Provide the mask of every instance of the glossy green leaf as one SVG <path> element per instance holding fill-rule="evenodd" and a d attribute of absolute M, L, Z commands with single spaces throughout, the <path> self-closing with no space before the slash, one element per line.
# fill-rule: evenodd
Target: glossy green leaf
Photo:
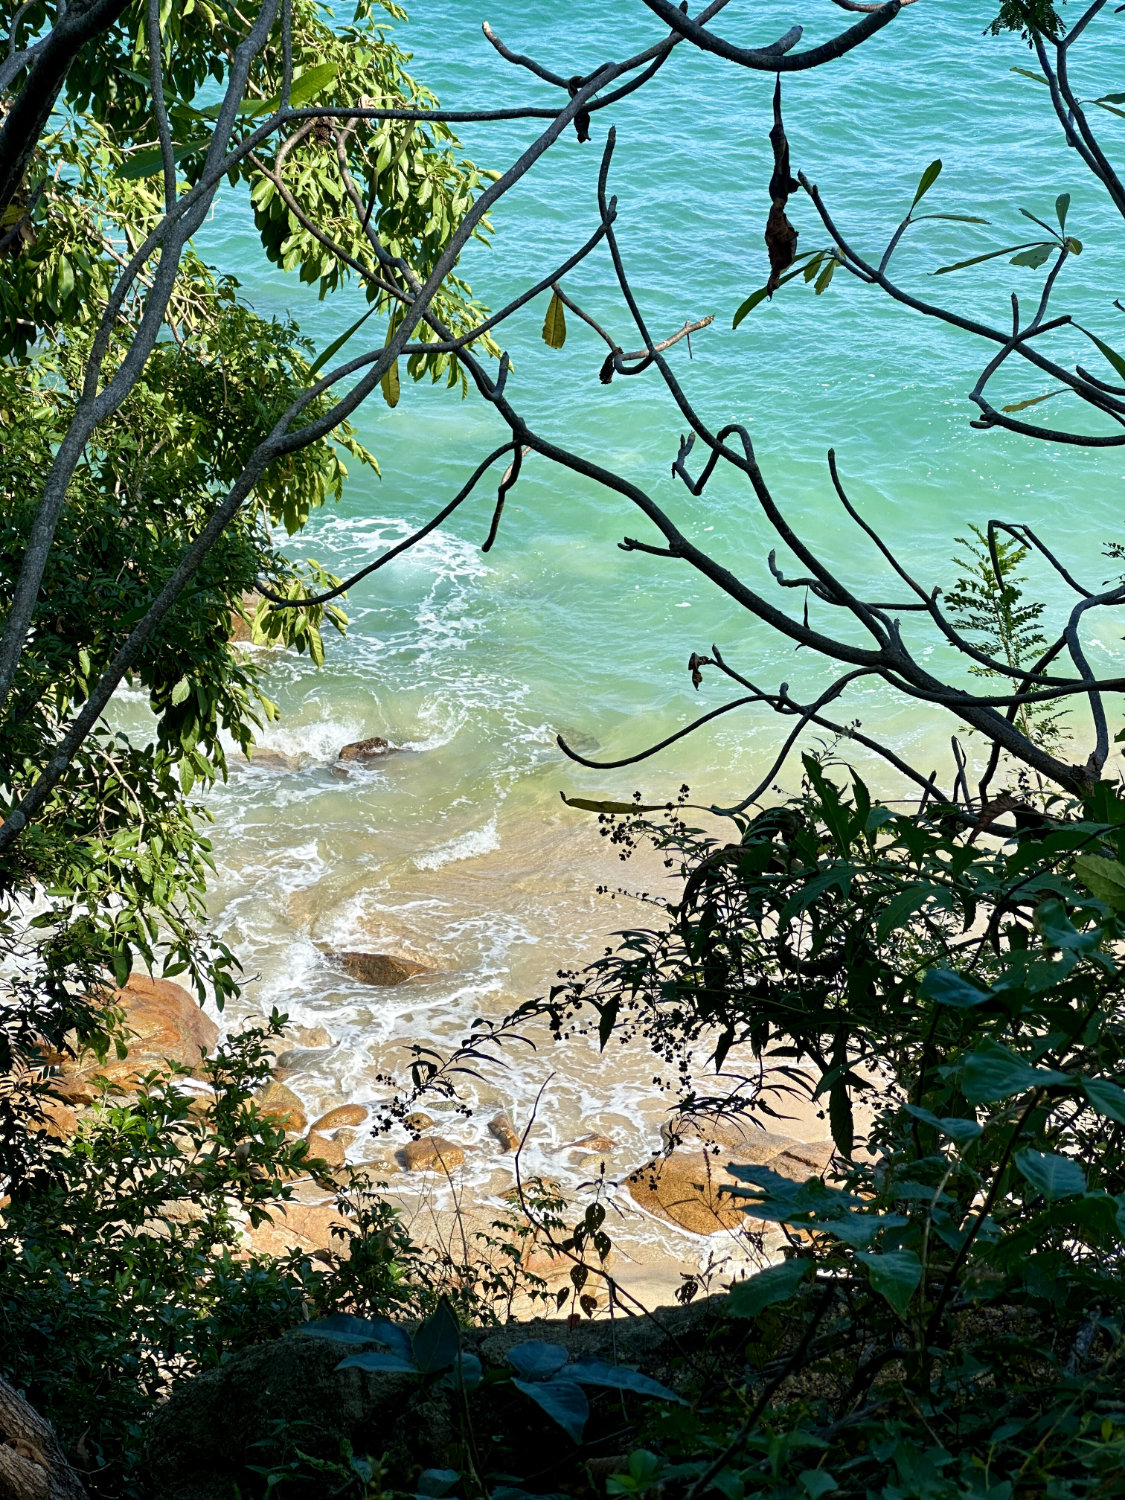
<path fill-rule="evenodd" d="M 1125 1124 L 1125 1091 L 1118 1084 L 1106 1079 L 1089 1079 L 1083 1078 L 1080 1085 L 1090 1103 L 1102 1114 L 1118 1123 Z"/>
<path fill-rule="evenodd" d="M 116 169 L 114 175 L 123 180 L 137 180 L 162 172 L 163 166 L 162 153 L 158 150 L 150 150 L 131 155 Z M 176 163 L 208 147 L 211 143 L 211 136 L 203 137 L 174 148 L 173 155 Z"/>
<path fill-rule="evenodd" d="M 534 1401 L 577 1443 L 581 1442 L 586 1422 L 589 1416 L 589 1403 L 583 1388 L 576 1383 L 564 1380 L 530 1381 L 515 1379 L 511 1384 Z"/>
<path fill-rule="evenodd" d="M 1094 897 L 1117 911 L 1125 911 L 1125 864 L 1117 860 L 1110 860 L 1100 856 L 1087 854 L 1076 857 L 1075 870 L 1082 882 Z"/>
<path fill-rule="evenodd" d="M 1017 266 L 1035 268 L 1043 265 L 1056 247 L 1048 242 L 1031 247 L 1012 257 L 1010 264 Z"/>
<path fill-rule="evenodd" d="M 1086 1191 L 1087 1184 L 1085 1174 L 1077 1163 L 1071 1159 L 1057 1154 L 1046 1154 L 1030 1148 L 1016 1153 L 1014 1159 L 1016 1167 L 1031 1185 L 1050 1200 L 1080 1195 Z"/>
<path fill-rule="evenodd" d="M 175 685 L 172 690 L 171 697 L 171 705 L 177 706 L 185 701 L 188 696 L 191 689 L 191 685 L 188 677 L 182 677 Z"/>
<path fill-rule="evenodd" d="M 1075 326 L 1091 340 L 1114 369 L 1118 375 L 1125 379 L 1125 359 L 1098 337 L 1076 323 Z"/>
<path fill-rule="evenodd" d="M 310 377 L 316 376 L 319 372 L 357 331 L 376 310 L 373 306 L 348 329 L 325 349 L 317 358 L 311 366 L 309 372 Z"/>
<path fill-rule="evenodd" d="M 294 79 L 290 94 L 290 107 L 295 108 L 303 108 L 335 80 L 338 70 L 337 63 L 321 63 L 307 69 Z M 281 100 L 270 102 L 275 109 Z M 268 103 L 266 108 L 271 107 Z"/>
<path fill-rule="evenodd" d="M 1068 1075 L 1057 1070 L 1033 1066 L 999 1043 L 989 1040 L 965 1059 L 962 1070 L 962 1088 L 966 1099 L 972 1104 L 997 1101 L 1017 1095 L 1030 1089 L 1070 1083 Z"/>
<path fill-rule="evenodd" d="M 940 968 L 928 971 L 922 981 L 920 992 L 923 998 L 948 1006 L 962 1009 L 976 1007 L 991 998 L 990 992 L 983 989 L 975 983 L 947 969 Z"/>
<path fill-rule="evenodd" d="M 728 1315 L 743 1318 L 756 1318 L 768 1307 L 789 1300 L 814 1269 L 810 1261 L 803 1259 L 790 1259 L 764 1270 L 745 1280 L 736 1282 L 731 1288 L 725 1305 Z"/>
<path fill-rule="evenodd" d="M 1060 193 L 1056 200 L 1056 210 L 1061 230 L 1065 230 L 1065 223 L 1071 200 L 1071 195 L 1068 193 Z"/>
<path fill-rule="evenodd" d="M 396 407 L 400 398 L 400 380 L 397 358 L 389 368 L 380 383 L 381 391 L 386 404 L 392 409 Z"/>

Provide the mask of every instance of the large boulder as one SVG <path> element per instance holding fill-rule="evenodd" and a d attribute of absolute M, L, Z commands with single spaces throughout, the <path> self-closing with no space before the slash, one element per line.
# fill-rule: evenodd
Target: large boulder
<path fill-rule="evenodd" d="M 52 1091 L 69 1103 L 87 1103 L 98 1095 L 100 1077 L 127 1090 L 134 1087 L 143 1076 L 171 1061 L 194 1069 L 216 1046 L 219 1034 L 217 1025 L 203 1012 L 194 996 L 175 982 L 134 973 L 125 986 L 112 992 L 108 1005 L 123 1012 L 124 1027 L 129 1037 L 126 1057 L 109 1056 L 103 1064 L 87 1056 L 63 1061 Z"/>
<path fill-rule="evenodd" d="M 433 1135 L 409 1142 L 400 1152 L 404 1167 L 408 1171 L 419 1171 L 423 1170 L 448 1172 L 464 1163 L 465 1153 L 461 1147 L 437 1135 Z"/>
<path fill-rule="evenodd" d="M 745 1215 L 727 1189 L 746 1185 L 728 1169 L 736 1165 L 766 1165 L 779 1174 L 799 1183 L 826 1170 L 834 1152 L 830 1141 L 808 1143 L 777 1136 L 751 1125 L 746 1136 L 737 1137 L 731 1146 L 696 1138 L 637 1168 L 625 1179 L 628 1190 L 638 1205 L 660 1218 L 700 1235 L 739 1229 L 747 1223 Z"/>
<path fill-rule="evenodd" d="M 363 983 L 381 986 L 393 986 L 401 984 L 415 976 L 429 972 L 426 966 L 416 962 L 390 955 L 353 951 L 332 952 L 329 957 L 352 977 Z"/>
<path fill-rule="evenodd" d="M 274 1078 L 257 1091 L 254 1097 L 260 1113 L 273 1119 L 286 1130 L 294 1134 L 301 1134 L 306 1130 L 308 1122 L 302 1103 L 298 1095 L 285 1084 Z"/>

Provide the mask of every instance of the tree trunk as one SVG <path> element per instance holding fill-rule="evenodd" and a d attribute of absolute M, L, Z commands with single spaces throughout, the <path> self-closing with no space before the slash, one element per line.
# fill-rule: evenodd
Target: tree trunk
<path fill-rule="evenodd" d="M 36 1412 L 10 1383 L 0 1375 L 0 1500 L 87 1500 L 86 1491 L 66 1457 L 49 1423 Z"/>

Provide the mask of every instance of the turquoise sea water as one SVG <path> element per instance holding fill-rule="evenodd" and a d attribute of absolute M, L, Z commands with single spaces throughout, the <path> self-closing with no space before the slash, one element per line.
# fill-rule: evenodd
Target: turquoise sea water
<path fill-rule="evenodd" d="M 623 500 L 533 458 L 508 504 L 497 548 L 481 555 L 491 509 L 487 489 L 412 553 L 353 591 L 350 629 L 318 674 L 306 660 L 271 658 L 267 678 L 284 714 L 262 743 L 299 759 L 297 771 L 244 770 L 210 798 L 221 874 L 213 895 L 214 925 L 245 957 L 250 1011 L 277 1003 L 341 1039 L 301 1083 L 313 1105 L 376 1094 L 375 1071 L 402 1063 L 401 1042 L 450 1042 L 473 1019 L 539 992 L 558 966 L 597 949 L 611 927 L 644 918 L 638 906 L 600 902 L 592 887 L 615 870 L 584 816 L 562 807 L 558 792 L 668 795 L 685 780 L 701 802 L 736 800 L 767 766 L 779 724 L 756 710 L 732 715 L 643 767 L 610 775 L 568 765 L 553 742 L 560 729 L 586 752 L 627 755 L 726 699 L 717 680 L 693 692 L 686 658 L 716 642 L 734 665 L 760 682 L 808 692 L 827 680 L 825 669 L 757 625 L 681 564 L 617 550 L 623 534 L 657 539 Z M 672 355 L 677 373 L 713 428 L 732 418 L 748 424 L 769 484 L 793 524 L 850 580 L 890 597 L 877 557 L 834 501 L 824 455 L 834 445 L 852 498 L 921 579 L 950 582 L 954 536 L 994 515 L 1039 526 L 1087 576 L 1107 575 L 1100 544 L 1118 533 L 1125 455 L 1084 453 L 970 429 L 967 394 L 986 355 L 983 347 L 838 276 L 823 298 L 797 282 L 732 332 L 732 312 L 764 279 L 771 81 L 680 48 L 654 84 L 612 111 L 620 236 L 643 311 L 662 336 L 707 313 L 715 323 Z M 1043 89 L 1010 70 L 1032 62 L 1018 38 L 983 38 L 995 0 L 918 0 L 875 40 L 830 68 L 785 79 L 785 111 L 794 164 L 819 184 L 845 233 L 875 253 L 907 207 L 923 168 L 939 155 L 946 164 L 931 207 L 989 217 L 992 225 L 935 224 L 916 232 L 897 261 L 904 281 L 1007 325 L 1010 291 L 1032 297 L 1041 275 L 1000 261 L 933 281 L 936 266 L 1036 235 L 1019 208 L 1052 220 L 1058 192 L 1074 197 L 1067 229 L 1086 243 L 1062 284 L 1060 302 L 1114 340 L 1119 271 L 1109 211 L 1062 140 Z M 515 366 L 507 389 L 538 430 L 648 486 L 696 540 L 769 595 L 770 532 L 746 484 L 720 473 L 698 501 L 669 476 L 682 423 L 655 375 L 598 385 L 603 346 L 572 318 L 563 352 L 542 343 L 543 297 L 503 332 Z M 516 51 L 531 51 L 566 76 L 648 44 L 661 30 L 639 0 L 420 1 L 398 38 L 415 52 L 414 70 L 448 105 L 551 101 L 551 90 L 504 64 L 479 33 L 485 18 Z M 476 400 L 405 385 L 397 411 L 372 403 L 356 423 L 381 462 L 383 480 L 360 474 L 341 505 L 318 515 L 297 548 L 343 574 L 361 566 L 444 503 L 502 432 Z M 596 115 L 591 143 L 563 140 L 497 211 L 495 249 L 469 252 L 464 268 L 478 296 L 496 307 L 577 247 L 595 223 L 594 187 L 608 115 Z M 597 1122 L 638 1158 L 652 1143 L 661 1103 L 645 1059 L 602 1059 L 575 1045 L 519 1061 L 478 1089 L 521 1112 L 553 1069 L 541 1116 L 544 1153 Z M 292 310 L 322 348 L 363 310 L 358 290 L 318 304 L 295 280 L 265 267 L 237 198 L 220 203 L 199 248 L 238 275 L 260 311 Z M 946 753 L 952 723 L 870 687 L 854 695 L 849 712 L 931 767 Z M 720 23 L 734 40 L 768 42 L 798 19 L 816 41 L 847 21 L 827 0 L 733 2 Z M 320 955 L 328 947 L 389 948 L 435 965 L 435 978 L 386 995 L 343 982 Z M 627 349 L 637 345 L 602 250 L 566 283 Z M 464 129 L 465 149 L 484 165 L 504 167 L 535 134 L 530 124 Z M 329 766 L 340 744 L 377 733 L 410 750 L 342 780 Z M 1115 46 L 1094 45 L 1090 93 L 1113 87 Z M 805 250 L 826 243 L 807 199 L 790 205 Z M 1011 401 L 1048 388 L 1023 372 L 1001 389 Z M 1102 660 L 1119 647 L 1108 629 L 1093 644 Z M 1110 144 L 1125 123 L 1103 116 Z"/>

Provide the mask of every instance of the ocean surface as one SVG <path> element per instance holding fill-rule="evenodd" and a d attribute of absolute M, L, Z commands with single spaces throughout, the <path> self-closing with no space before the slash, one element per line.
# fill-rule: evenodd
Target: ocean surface
<path fill-rule="evenodd" d="M 617 549 L 625 533 L 655 542 L 653 529 L 620 498 L 532 457 L 508 503 L 496 548 L 482 555 L 492 504 L 486 487 L 438 533 L 350 594 L 347 640 L 329 635 L 326 667 L 271 652 L 263 670 L 283 715 L 261 743 L 295 759 L 296 770 L 240 768 L 208 797 L 219 873 L 211 894 L 212 926 L 241 956 L 248 978 L 238 1017 L 280 1008 L 336 1038 L 294 1081 L 311 1106 L 387 1097 L 379 1073 L 403 1073 L 411 1043 L 447 1048 L 478 1015 L 497 1016 L 653 913 L 625 896 L 610 903 L 595 886 L 631 882 L 587 815 L 564 807 L 558 794 L 669 797 L 684 782 L 702 804 L 738 801 L 767 768 L 781 728 L 765 711 L 740 710 L 637 768 L 599 773 L 569 764 L 554 743 L 560 730 L 586 754 L 630 755 L 730 696 L 713 675 L 693 691 L 686 660 L 714 644 L 756 682 L 814 693 L 828 669 L 770 634 L 682 564 Z M 670 356 L 681 381 L 710 424 L 747 423 L 772 492 L 793 525 L 856 587 L 896 597 L 877 555 L 833 498 L 825 452 L 834 446 L 852 499 L 921 580 L 951 583 L 956 538 L 992 517 L 1033 523 L 1088 577 L 1109 575 L 1101 544 L 1119 536 L 1125 454 L 1089 453 L 971 429 L 967 395 L 986 356 L 983 346 L 838 275 L 820 298 L 799 279 L 732 331 L 734 309 L 764 281 L 771 81 L 681 47 L 653 84 L 595 120 L 589 144 L 565 138 L 496 210 L 494 249 L 471 248 L 462 267 L 478 296 L 495 308 L 577 248 L 596 222 L 595 180 L 610 115 L 619 135 L 612 176 L 629 276 L 659 336 L 710 313 L 715 323 Z M 929 208 L 988 217 L 989 226 L 935 222 L 915 229 L 895 263 L 909 286 L 1008 325 L 1011 291 L 1031 299 L 1043 276 L 1000 259 L 934 281 L 935 267 L 1038 236 L 1020 208 L 1051 221 L 1059 192 L 1073 195 L 1067 229 L 1085 242 L 1056 299 L 1108 339 L 1125 344 L 1111 213 L 1059 133 L 1043 88 L 1011 70 L 1035 65 L 1019 38 L 984 37 L 996 0 L 920 0 L 856 54 L 782 85 L 793 164 L 818 183 L 845 234 L 877 256 L 933 158 L 945 162 Z M 720 473 L 697 501 L 669 473 L 683 424 L 655 375 L 598 384 L 604 346 L 572 317 L 562 352 L 541 341 L 545 296 L 502 331 L 514 365 L 507 390 L 538 430 L 644 484 L 725 565 L 797 612 L 804 600 L 771 584 L 766 558 L 774 540 L 747 484 Z M 431 1110 L 448 1136 L 470 1146 L 469 1178 L 484 1193 L 502 1165 L 483 1128 L 493 1104 L 504 1103 L 522 1127 L 543 1084 L 528 1165 L 572 1185 L 585 1170 L 560 1148 L 589 1129 L 613 1135 L 626 1170 L 652 1150 L 667 1103 L 646 1056 L 539 1038 L 465 1086 L 471 1118 Z M 480 22 L 566 76 L 649 44 L 662 30 L 639 0 L 419 0 L 395 37 L 415 54 L 412 68 L 450 107 L 553 100 L 552 90 L 504 63 L 481 36 Z M 405 383 L 397 411 L 375 399 L 356 422 L 384 477 L 356 474 L 341 505 L 320 512 L 292 550 L 347 575 L 412 530 L 450 497 L 503 433 L 479 402 Z M 322 302 L 264 262 L 242 200 L 228 193 L 198 240 L 203 256 L 236 273 L 259 312 L 291 311 L 323 349 L 365 306 L 354 288 Z M 952 721 L 867 686 L 845 708 L 927 769 L 946 764 Z M 798 20 L 817 41 L 848 22 L 827 0 L 733 0 L 720 25 L 733 40 L 767 43 Z M 355 985 L 324 960 L 334 947 L 395 952 L 433 966 L 433 976 L 390 991 Z M 638 345 L 603 249 L 565 283 L 626 349 Z M 462 129 L 465 150 L 484 166 L 504 168 L 536 133 L 519 123 Z M 377 733 L 404 750 L 343 777 L 331 765 L 343 743 Z M 789 206 L 804 250 L 828 243 L 801 195 Z M 1112 46 L 1097 44 L 1087 94 L 1115 87 Z M 997 386 L 1009 401 L 1042 394 L 1047 383 L 1022 370 Z M 844 754 L 890 796 L 902 789 L 850 748 Z M 1119 653 L 1117 633 L 1105 628 L 1093 643 L 1099 661 Z M 1054 608 L 1062 601 L 1053 579 L 1034 568 L 1035 585 Z M 1057 346 L 1090 364 L 1098 358 L 1077 334 Z M 671 1235 L 689 1266 L 707 1247 Z M 1125 122 L 1098 113 L 1111 147 Z M 1061 401 L 1028 413 L 1064 414 Z"/>

